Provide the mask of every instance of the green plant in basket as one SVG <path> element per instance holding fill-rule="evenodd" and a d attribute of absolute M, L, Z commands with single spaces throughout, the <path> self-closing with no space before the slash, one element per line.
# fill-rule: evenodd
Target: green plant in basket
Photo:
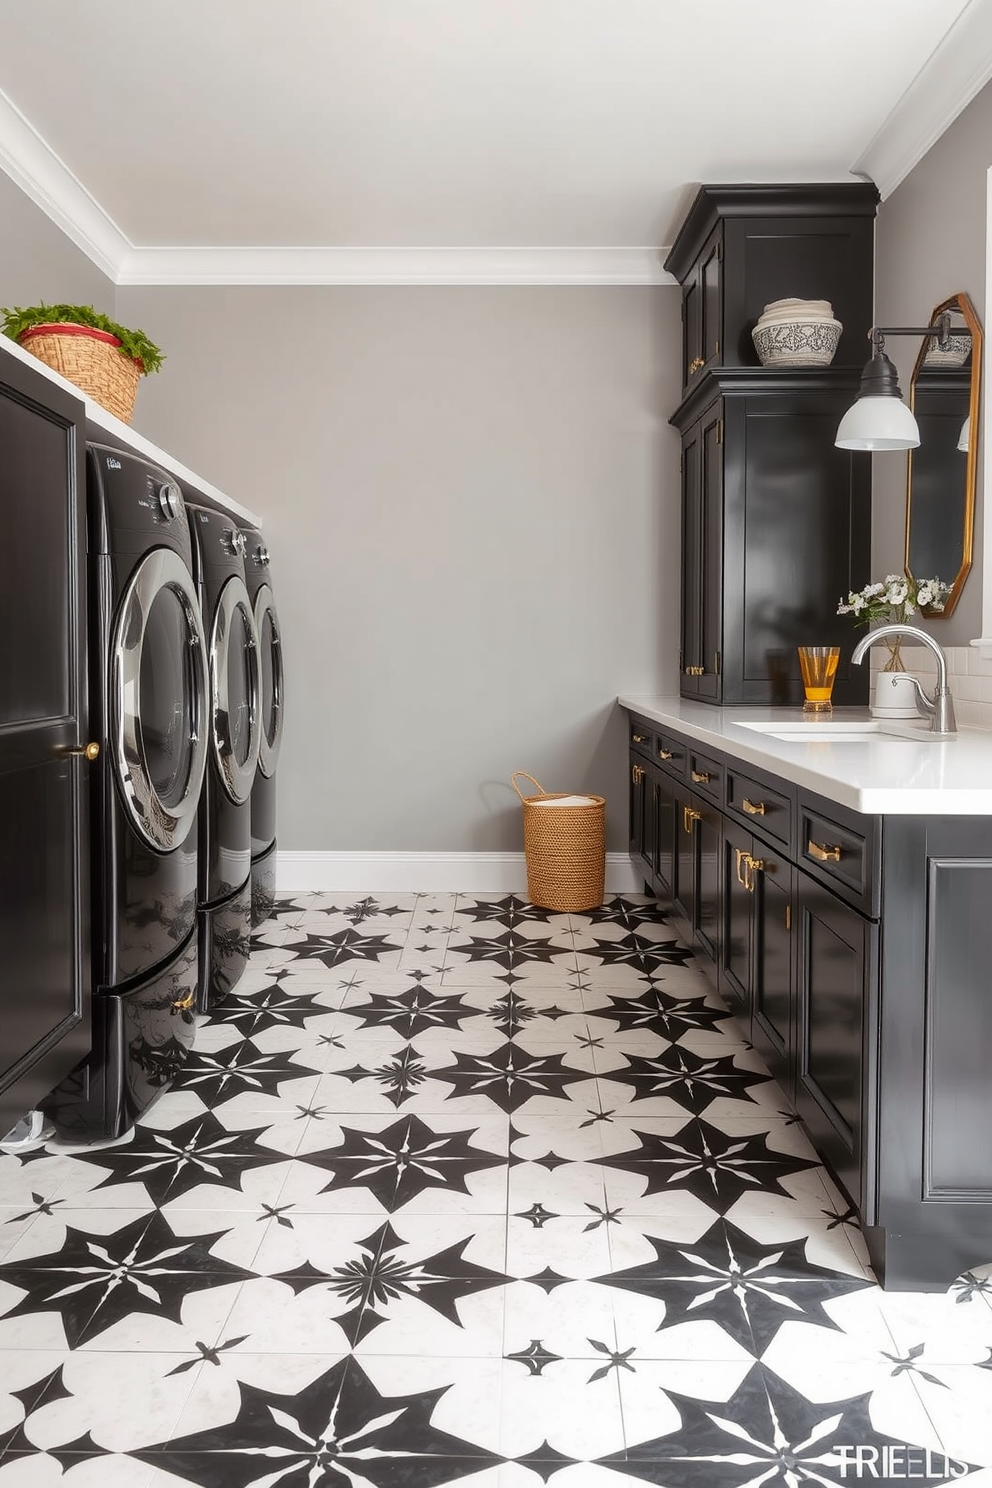
<path fill-rule="evenodd" d="M 159 371 L 165 358 L 160 348 L 140 329 L 130 329 L 116 322 L 89 306 L 42 303 L 36 306 L 0 308 L 0 331 L 11 339 L 18 340 L 27 332 L 42 326 L 70 324 L 87 327 L 113 337 L 120 343 L 120 351 L 139 364 L 144 375 Z"/>

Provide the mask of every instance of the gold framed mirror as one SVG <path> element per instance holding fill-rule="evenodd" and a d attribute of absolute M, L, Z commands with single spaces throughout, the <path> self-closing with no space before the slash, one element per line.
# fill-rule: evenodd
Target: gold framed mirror
<path fill-rule="evenodd" d="M 961 291 L 935 307 L 928 323 L 934 326 L 942 312 L 951 314 L 951 341 L 943 352 L 934 338 L 925 340 L 915 363 L 910 388 L 910 405 L 920 429 L 920 446 L 908 453 L 905 550 L 904 565 L 907 575 L 919 579 L 936 577 L 951 586 L 943 610 L 924 610 L 925 617 L 935 619 L 951 616 L 971 568 L 979 433 L 979 401 L 983 336 L 981 325 L 969 296 Z"/>

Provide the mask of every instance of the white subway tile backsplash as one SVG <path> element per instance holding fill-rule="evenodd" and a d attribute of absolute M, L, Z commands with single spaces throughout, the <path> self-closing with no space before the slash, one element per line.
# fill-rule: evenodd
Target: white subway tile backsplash
<path fill-rule="evenodd" d="M 992 658 L 983 657 L 975 647 L 946 647 L 949 682 L 958 723 L 965 727 L 992 730 Z M 901 649 L 906 669 L 918 676 L 925 686 L 932 687 L 936 676 L 936 660 L 928 647 L 904 644 Z M 881 646 L 873 648 L 871 662 L 873 671 L 880 670 L 886 661 L 885 648 Z"/>

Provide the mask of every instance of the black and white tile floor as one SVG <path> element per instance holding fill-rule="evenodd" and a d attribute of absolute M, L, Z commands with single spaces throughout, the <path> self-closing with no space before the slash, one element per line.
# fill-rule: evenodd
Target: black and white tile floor
<path fill-rule="evenodd" d="M 428 1488 L 454 1482 L 480 1488 L 740 1487 L 992 1480 L 992 1269 L 963 1277 L 944 1295 L 884 1294 L 872 1283 L 858 1229 L 782 1098 L 651 900 L 621 898 L 586 916 L 545 913 L 515 898 L 311 896 L 279 904 L 231 1001 L 202 1027 L 186 1074 L 125 1143 L 101 1150 L 45 1149 L 0 1159 L 0 1488 Z"/>

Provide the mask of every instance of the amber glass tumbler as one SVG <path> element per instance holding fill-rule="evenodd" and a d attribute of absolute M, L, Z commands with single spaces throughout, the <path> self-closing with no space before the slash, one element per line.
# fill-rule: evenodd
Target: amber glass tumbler
<path fill-rule="evenodd" d="M 839 660 L 840 646 L 799 646 L 798 652 L 805 693 L 804 712 L 823 713 L 832 709 L 831 695 Z"/>

